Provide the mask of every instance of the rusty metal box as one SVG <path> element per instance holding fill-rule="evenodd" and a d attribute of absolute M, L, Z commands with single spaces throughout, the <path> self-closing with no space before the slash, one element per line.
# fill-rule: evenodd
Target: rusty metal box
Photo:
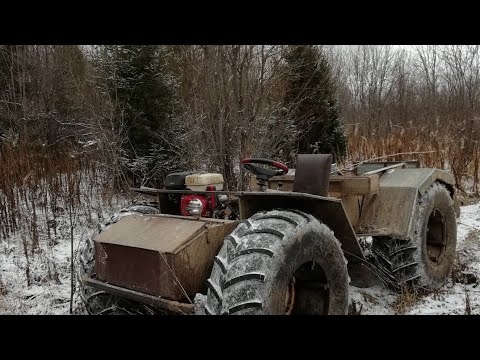
<path fill-rule="evenodd" d="M 206 292 L 205 284 L 213 265 L 213 258 L 218 252 L 223 242 L 224 237 L 230 233 L 236 227 L 237 221 L 218 220 L 201 218 L 197 219 L 165 215 L 127 215 L 98 235 L 95 240 L 95 251 L 96 273 L 98 279 L 107 283 L 172 300 L 179 301 L 185 300 L 187 296 L 192 298 L 196 292 Z"/>

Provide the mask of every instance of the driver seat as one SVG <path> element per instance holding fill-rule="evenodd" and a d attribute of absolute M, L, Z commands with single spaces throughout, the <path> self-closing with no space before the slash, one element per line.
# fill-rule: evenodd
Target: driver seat
<path fill-rule="evenodd" d="M 298 154 L 297 157 L 295 173 L 292 191 L 306 193 L 319 196 L 328 196 L 329 183 L 332 163 L 332 154 Z"/>

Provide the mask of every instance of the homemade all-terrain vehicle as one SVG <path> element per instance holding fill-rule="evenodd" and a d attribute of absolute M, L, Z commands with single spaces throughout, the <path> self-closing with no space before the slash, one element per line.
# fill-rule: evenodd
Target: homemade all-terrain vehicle
<path fill-rule="evenodd" d="M 138 188 L 132 190 L 152 195 L 155 201 L 123 209 L 99 227 L 99 233 L 87 241 L 79 253 L 79 273 L 80 293 L 89 314 L 153 313 L 220 314 L 348 314 L 349 286 L 366 287 L 379 282 L 396 290 L 409 286 L 431 289 L 439 288 L 445 283 L 452 269 L 456 245 L 456 218 L 459 214 L 453 176 L 439 169 L 419 167 L 419 161 L 395 162 L 363 162 L 348 172 L 338 172 L 330 154 L 299 154 L 295 169 L 289 169 L 282 163 L 264 159 L 242 159 L 243 167 L 253 174 L 250 191 L 234 192 L 223 191 L 223 177 L 219 174 L 176 173 L 166 176 L 164 189 Z"/>

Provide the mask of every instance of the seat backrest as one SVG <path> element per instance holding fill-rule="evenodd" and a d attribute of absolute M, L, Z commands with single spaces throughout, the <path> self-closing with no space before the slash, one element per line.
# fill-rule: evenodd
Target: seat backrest
<path fill-rule="evenodd" d="M 293 185 L 293 192 L 301 192 L 321 196 L 328 196 L 329 182 L 332 163 L 332 154 L 298 154 L 295 170 L 295 175 Z"/>

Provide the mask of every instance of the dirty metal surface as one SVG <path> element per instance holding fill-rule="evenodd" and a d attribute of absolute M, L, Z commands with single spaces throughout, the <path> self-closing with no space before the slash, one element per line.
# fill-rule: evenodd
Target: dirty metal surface
<path fill-rule="evenodd" d="M 145 304 L 157 306 L 159 308 L 164 309 L 170 312 L 182 314 L 189 314 L 193 313 L 193 304 L 174 301 L 132 290 L 106 283 L 83 274 L 82 280 L 85 284 L 110 293 Z"/>
<path fill-rule="evenodd" d="M 417 169 L 398 169 L 384 174 L 381 178 L 380 183 L 381 187 L 413 188 L 417 189 L 422 195 L 434 181 L 439 180 L 450 185 L 454 185 L 455 183 L 453 175 L 442 170 L 433 168 L 421 168 Z"/>
<path fill-rule="evenodd" d="M 355 174 L 359 175 L 385 167 L 386 167 L 400 163 L 402 162 L 400 161 L 387 161 L 383 162 L 377 161 L 373 161 L 371 162 L 366 162 L 357 166 L 357 168 L 355 168 Z M 402 161 L 407 164 L 406 165 L 407 168 L 420 168 L 420 161 L 416 160 L 412 160 L 414 161 Z"/>
<path fill-rule="evenodd" d="M 401 163 L 395 164 L 378 169 L 363 173 L 363 176 L 367 176 L 380 173 L 385 172 L 391 169 L 400 168 L 406 168 L 406 163 L 402 162 Z"/>
<path fill-rule="evenodd" d="M 289 209 L 300 210 L 310 214 L 318 219 L 325 224 L 334 232 L 334 236 L 341 242 L 343 251 L 345 256 L 348 261 L 348 270 L 352 285 L 362 287 L 366 284 L 372 281 L 373 272 L 366 266 L 366 260 L 341 200 L 301 193 L 287 192 L 245 192 L 240 195 L 240 207 L 241 219 L 245 219 L 262 210 L 283 209 Z"/>
<path fill-rule="evenodd" d="M 369 195 L 379 191 L 379 175 L 376 174 L 368 176 L 344 175 L 339 176 L 337 175 L 331 175 L 329 181 L 328 196 L 339 197 L 343 195 Z M 274 176 L 269 180 L 268 187 L 271 189 L 278 189 L 282 191 L 293 191 L 294 176 L 290 175 Z M 259 189 L 253 181 L 250 185 L 252 190 L 259 191 Z M 282 186 L 278 187 L 280 183 Z"/>
<path fill-rule="evenodd" d="M 167 293 L 162 291 L 161 283 L 170 284 L 172 281 L 168 267 L 172 265 L 167 254 L 161 254 L 155 251 L 134 247 L 130 247 L 114 244 L 95 242 L 95 258 L 96 274 L 99 280 L 119 286 L 146 293 L 160 296 L 167 297 Z M 173 300 L 178 300 L 174 297 Z"/>
<path fill-rule="evenodd" d="M 238 222 L 226 220 L 220 221 L 197 220 L 161 215 L 148 215 L 144 216 L 126 216 L 100 234 L 111 232 L 117 235 L 104 237 L 98 236 L 95 240 L 95 261 L 97 280 L 128 289 L 176 301 L 186 301 L 197 293 L 204 293 L 206 289 L 206 280 L 213 264 L 213 258 L 218 252 L 225 237 L 234 229 Z M 157 224 L 164 224 L 165 228 L 150 227 L 148 231 L 143 231 L 143 222 L 150 222 Z M 177 238 L 176 229 L 181 231 L 182 235 Z M 127 227 L 133 224 L 132 229 Z"/>
<path fill-rule="evenodd" d="M 184 244 L 190 239 L 201 231 L 205 226 L 207 222 L 152 215 L 127 215 L 122 218 L 113 226 L 108 227 L 105 231 L 101 232 L 95 240 L 101 243 L 141 248 L 166 253 L 174 253 Z"/>
<path fill-rule="evenodd" d="M 303 211 L 312 215 L 331 228 L 334 232 L 335 237 L 342 243 L 342 247 L 349 261 L 357 261 L 365 258 L 342 203 L 339 199 L 318 196 L 309 194 L 290 192 L 244 192 L 240 194 L 240 209 L 241 219 L 245 219 L 253 215 L 260 210 L 285 209 L 294 209 Z"/>
<path fill-rule="evenodd" d="M 407 239 L 411 237 L 412 223 L 415 212 L 418 196 L 424 194 L 427 189 L 437 180 L 450 185 L 454 184 L 454 179 L 452 175 L 442 170 L 431 168 L 420 168 L 416 169 L 393 169 L 389 172 L 385 173 L 380 179 L 380 190 L 377 199 L 368 213 L 366 213 L 361 226 L 358 231 L 361 234 L 377 235 L 382 236 L 387 235 L 399 239 Z"/>

